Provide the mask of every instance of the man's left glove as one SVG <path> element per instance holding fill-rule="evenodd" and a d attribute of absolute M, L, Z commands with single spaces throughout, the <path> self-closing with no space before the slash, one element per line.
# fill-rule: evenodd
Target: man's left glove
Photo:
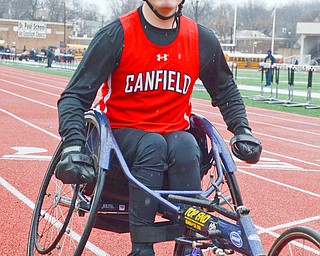
<path fill-rule="evenodd" d="M 254 137 L 249 129 L 245 127 L 239 127 L 234 132 L 235 136 L 230 140 L 231 148 L 234 155 L 241 160 L 242 160 L 248 163 L 253 164 L 257 163 L 259 161 L 262 150 L 262 146 L 260 140 Z"/>
<path fill-rule="evenodd" d="M 81 146 L 71 146 L 64 148 L 61 158 L 60 162 L 57 164 L 56 169 L 55 175 L 57 179 L 61 180 L 64 184 L 85 183 L 89 183 L 93 181 L 96 177 L 96 173 L 94 167 L 92 158 L 85 154 L 81 150 Z"/>

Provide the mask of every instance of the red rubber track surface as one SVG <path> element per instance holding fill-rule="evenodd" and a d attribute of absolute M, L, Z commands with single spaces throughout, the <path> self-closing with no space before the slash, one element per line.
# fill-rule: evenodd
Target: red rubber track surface
<path fill-rule="evenodd" d="M 26 251 L 29 228 L 34 204 L 49 160 L 59 142 L 57 111 L 56 107 L 58 99 L 69 79 L 61 77 L 6 67 L 2 66 L 0 76 L 0 139 L 1 143 L 0 152 L 0 222 L 1 226 L 0 239 L 0 255 L 26 255 Z M 261 141 L 263 145 L 263 151 L 261 161 L 255 165 L 250 165 L 236 160 L 238 168 L 237 177 L 246 207 L 251 208 L 251 214 L 261 237 L 264 247 L 267 252 L 278 235 L 290 227 L 303 225 L 308 226 L 320 231 L 320 119 L 316 118 L 262 109 L 247 107 L 248 118 L 254 133 Z M 127 255 L 130 251 L 130 240 L 128 234 L 118 234 L 94 229 L 89 240 L 107 254 L 117 256 Z M 197 99 L 193 99 L 193 111 L 204 116 L 213 123 L 227 142 L 233 136 L 227 131 L 218 109 L 213 109 L 209 101 Z M 157 255 L 172 255 L 173 242 L 169 242 L 155 245 Z"/>

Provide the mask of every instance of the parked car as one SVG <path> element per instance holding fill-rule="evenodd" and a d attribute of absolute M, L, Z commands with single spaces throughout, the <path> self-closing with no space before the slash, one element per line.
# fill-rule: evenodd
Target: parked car
<path fill-rule="evenodd" d="M 23 52 L 19 55 L 19 59 L 21 62 L 24 58 L 26 61 L 30 61 L 28 60 L 32 59 L 37 62 L 37 61 L 41 60 L 42 62 L 45 57 L 41 55 L 37 55 L 34 51 L 25 51 Z"/>
<path fill-rule="evenodd" d="M 30 58 L 30 52 L 29 51 L 25 51 L 20 54 L 18 59 L 19 59 L 21 62 L 24 58 L 27 62 Z"/>

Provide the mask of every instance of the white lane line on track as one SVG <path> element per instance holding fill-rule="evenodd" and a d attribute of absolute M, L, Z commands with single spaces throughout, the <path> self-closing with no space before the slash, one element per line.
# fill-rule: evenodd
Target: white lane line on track
<path fill-rule="evenodd" d="M 11 113 L 1 108 L 0 107 L 0 111 L 20 121 L 35 129 L 40 131 L 46 134 L 59 140 L 60 140 L 60 136 L 57 135 L 45 130 L 40 127 L 29 122 Z"/>
<path fill-rule="evenodd" d="M 39 101 L 23 96 L 20 95 L 3 89 L 0 89 L 0 91 L 2 91 L 8 94 L 10 94 L 17 97 L 22 98 L 29 101 L 45 106 L 53 109 L 57 109 L 57 107 L 49 105 Z"/>
<path fill-rule="evenodd" d="M 281 137 L 274 136 L 270 135 L 264 133 L 254 132 L 254 134 L 258 134 L 257 135 L 266 137 L 279 140 L 285 141 L 291 143 L 299 144 L 304 146 L 316 148 L 320 149 L 320 146 L 315 145 L 307 143 L 302 142 L 289 139 L 288 139 Z"/>
<path fill-rule="evenodd" d="M 265 110 L 274 113 L 275 113 L 275 115 L 272 115 L 272 119 L 276 119 L 289 122 L 290 123 L 298 123 L 304 125 L 306 125 L 306 123 L 305 121 L 299 121 L 299 117 L 301 117 L 301 115 L 296 114 L 292 113 L 275 111 L 271 110 Z M 247 110 L 247 113 L 252 115 L 264 117 L 270 119 L 270 114 L 265 114 L 253 112 Z M 193 105 L 199 105 L 205 107 L 211 106 L 210 105 L 210 100 L 207 104 L 195 101 L 192 101 Z M 281 114 L 281 113 L 286 115 L 287 116 L 298 117 L 295 119 L 289 119 L 281 117 L 278 117 L 276 114 Z M 317 117 L 308 116 L 304 116 L 305 119 L 310 119 L 311 122 L 311 120 L 318 121 L 318 123 L 320 119 Z M 320 122 L 319 124 L 311 123 L 307 123 L 308 124 L 318 127 L 320 127 Z M 208 114 L 216 114 L 215 111 L 207 111 Z"/>
<path fill-rule="evenodd" d="M 308 194 L 314 195 L 318 197 L 320 197 L 320 195 L 297 188 L 293 187 L 294 186 L 287 185 L 283 183 L 277 182 L 273 180 L 262 177 L 258 175 L 253 175 L 253 174 L 242 170 L 241 172 L 254 176 L 257 178 L 260 178 L 272 183 L 274 183 L 278 185 L 287 187 L 291 189 L 297 190 L 301 192 L 304 192 Z M 23 120 L 23 119 L 0 108 L 0 112 L 1 111 L 27 124 L 35 128 L 48 134 L 51 134 L 43 129 L 34 125 L 27 121 Z M 273 235 L 274 236 L 279 236 L 277 233 L 268 231 L 268 233 Z M 58 139 L 60 139 L 60 137 L 52 134 L 52 135 L 51 136 L 55 137 Z M 264 229 L 262 228 L 260 227 L 260 229 Z"/>
<path fill-rule="evenodd" d="M 306 223 L 320 220 L 320 215 L 318 216 L 316 216 L 303 219 L 291 222 L 286 223 L 279 225 L 267 228 L 264 228 L 257 226 L 259 230 L 258 233 L 260 234 L 265 233 L 269 233 L 270 231 L 274 231 L 285 228 L 289 228 L 294 226 L 298 226 L 303 224 Z"/>
<path fill-rule="evenodd" d="M 238 169 L 236 170 L 247 175 L 249 175 L 259 179 L 261 179 L 268 182 L 284 187 L 301 192 L 305 194 L 306 194 L 320 198 L 320 194 L 319 194 L 303 189 L 290 185 L 280 182 L 264 177 L 250 172 L 246 171 L 242 169 Z"/>
<path fill-rule="evenodd" d="M 296 123 L 300 124 L 305 125 L 306 123 L 302 121 L 299 121 L 299 117 L 300 119 L 302 115 L 286 112 L 280 112 L 271 110 L 267 110 L 275 114 L 275 115 L 270 116 L 271 115 L 264 114 L 248 111 L 247 112 L 247 113 L 252 115 L 264 117 L 269 118 L 276 119 L 289 122 L 292 123 Z M 289 119 L 277 116 L 276 114 L 279 114 L 280 113 L 282 113 L 288 116 L 296 117 L 296 119 Z M 306 119 L 309 119 L 315 121 L 319 121 L 319 119 L 318 117 L 308 116 L 302 116 Z M 311 125 L 318 127 L 320 127 L 320 124 L 314 123 L 308 123 Z"/>
<path fill-rule="evenodd" d="M 260 121 L 253 120 L 252 122 L 259 124 L 261 124 L 265 126 L 270 126 L 281 129 L 284 129 L 297 132 L 301 132 L 301 130 L 300 129 L 292 128 L 286 126 L 282 126 L 268 123 L 264 122 L 260 122 Z M 305 130 L 303 130 L 303 133 L 312 134 L 310 135 L 315 135 L 319 136 L 320 134 L 319 132 L 312 132 Z"/>
<path fill-rule="evenodd" d="M 276 153 L 266 150 L 263 149 L 263 152 L 273 155 L 283 158 L 288 159 L 292 161 L 294 161 L 305 164 L 313 166 L 320 167 L 320 164 L 315 163 L 308 161 L 303 160 L 296 158 L 291 157 Z"/>
<path fill-rule="evenodd" d="M 264 152 L 281 157 L 295 161 L 302 163 L 311 165 L 315 166 L 320 167 L 320 164 L 313 163 L 306 161 L 300 159 L 294 158 L 280 154 L 275 153 L 270 151 L 264 150 Z M 25 99 L 38 104 L 46 106 L 50 108 L 57 109 L 56 107 L 37 101 L 20 95 L 1 89 L 0 90 L 0 91 L 2 91 L 18 97 Z M 211 123 L 216 126 L 220 126 L 225 127 L 225 124 L 213 123 L 212 121 Z M 319 148 L 318 146 L 310 145 L 311 144 L 306 144 L 306 146 L 309 146 Z M 200 110 L 197 111 L 202 112 L 209 113 L 211 112 Z M 300 143 L 296 141 L 291 141 L 289 142 L 296 143 Z M 267 136 L 264 134 L 258 133 L 256 134 L 260 134 L 262 136 Z M 272 136 L 277 139 L 282 139 L 282 138 Z M 224 140 L 228 143 L 230 141 Z"/>
<path fill-rule="evenodd" d="M 318 255 L 319 251 L 315 249 L 312 247 L 308 246 L 303 243 L 298 242 L 294 240 L 295 241 L 291 241 L 292 245 L 294 245 L 312 253 L 312 255 Z M 255 227 L 258 229 L 258 233 L 267 233 L 269 235 L 273 236 L 277 238 L 281 235 L 271 231 L 270 231 L 261 227 L 257 226 Z M 262 231 L 266 231 L 264 232 L 259 232 L 259 230 Z"/>
<path fill-rule="evenodd" d="M 2 79 L 0 79 L 0 81 L 2 81 L 10 84 L 13 85 L 17 86 L 31 90 L 39 92 L 50 95 L 58 97 L 61 95 L 59 94 L 58 94 L 47 92 L 43 90 L 38 89 L 28 86 L 26 86 L 13 82 Z"/>
<path fill-rule="evenodd" d="M 27 204 L 31 209 L 34 209 L 34 203 L 15 188 L 12 186 L 7 182 L 0 176 L 0 184 L 13 194 L 19 199 L 23 202 Z M 0 108 L 0 111 L 34 128 L 46 134 L 59 140 L 60 140 L 60 136 L 58 136 L 41 128 L 9 112 L 5 110 Z M 97 247 L 92 244 L 93 243 L 88 242 L 88 246 L 85 246 L 89 249 L 98 255 L 107 255 L 104 251 Z M 73 232 L 71 236 L 77 238 L 81 237 L 77 234 Z"/>
<path fill-rule="evenodd" d="M 269 182 L 282 186 L 295 190 L 308 194 L 315 196 L 320 198 L 320 195 L 309 191 L 305 190 L 289 185 L 266 178 L 249 172 L 239 169 L 237 170 L 244 173 Z M 32 127 L 49 135 L 60 140 L 60 136 L 58 136 L 39 127 L 17 116 L 7 111 L 0 108 L 0 112 L 1 111 L 24 123 Z M 310 164 L 312 164 L 308 162 L 304 161 L 303 162 Z M 314 164 L 312 165 L 320 166 L 320 165 Z M 293 157 L 292 160 L 295 160 Z M 282 156 L 282 157 L 284 156 L 280 155 L 278 156 Z"/>
<path fill-rule="evenodd" d="M 315 166 L 320 167 L 320 164 L 317 164 L 305 161 L 300 159 L 294 158 L 280 154 L 275 153 L 265 150 L 264 151 L 264 152 L 281 157 L 295 161 L 306 164 L 309 164 Z M 17 94 L 1 89 L 0 90 L 13 95 L 30 101 L 42 105 L 46 106 L 50 108 L 57 109 L 57 107 L 46 104 L 39 101 L 34 100 Z M 221 126 L 225 128 L 227 126 L 224 124 L 222 124 L 210 122 L 215 126 Z M 314 145 L 308 144 L 304 144 L 307 146 L 313 147 L 320 148 L 320 147 Z M 201 110 L 196 110 L 200 112 L 210 113 L 212 112 Z M 281 140 L 283 138 L 271 136 L 274 138 Z M 288 140 L 293 143 L 300 143 L 300 142 Z M 267 135 L 260 133 L 256 133 L 259 134 L 262 136 L 267 136 Z M 225 141 L 228 143 L 228 142 L 226 139 Z"/>
<path fill-rule="evenodd" d="M 262 136 L 284 141 L 292 143 L 298 144 L 309 147 L 318 148 L 320 149 L 320 146 L 315 145 L 293 140 L 287 139 L 283 137 L 279 137 L 270 135 L 264 133 L 254 132 L 254 134 L 256 134 L 262 137 Z M 225 124 L 221 124 L 214 122 L 210 122 L 215 126 L 219 126 L 226 127 Z M 194 109 L 198 112 L 201 112 L 208 113 L 210 112 L 198 109 Z M 303 132 L 301 131 L 303 130 L 298 130 L 296 131 Z M 285 127 L 283 127 L 283 129 L 288 129 Z M 252 123 L 256 121 L 250 121 Z M 308 133 L 304 131 L 303 131 L 304 133 Z M 316 134 L 319 135 L 320 135 L 320 134 Z"/>
<path fill-rule="evenodd" d="M 30 208 L 33 210 L 35 206 L 35 203 L 34 203 L 27 197 L 9 183 L 4 179 L 0 176 L 0 184 L 12 194 L 25 204 Z M 90 242 L 88 241 L 86 245 L 86 248 L 93 252 L 97 255 L 105 256 L 109 255 L 104 251 Z M 57 220 L 54 217 L 50 216 L 46 218 L 53 224 L 58 227 L 58 226 L 62 226 L 62 223 Z M 78 234 L 72 231 L 70 236 L 74 239 L 79 242 L 81 236 Z"/>
<path fill-rule="evenodd" d="M 51 85 L 46 83 L 40 82 L 38 82 L 34 80 L 18 77 L 14 76 L 10 76 L 5 74 L 4 76 L 8 76 L 6 77 L 22 80 L 23 82 L 27 82 L 29 84 L 35 84 L 42 85 L 48 87 L 50 87 L 56 89 L 63 90 L 64 88 L 67 84 L 67 81 L 64 85 L 64 87 L 60 86 L 60 87 L 55 85 Z M 0 79 L 9 83 L 14 83 L 10 80 Z"/>
<path fill-rule="evenodd" d="M 52 77 L 50 77 L 49 79 L 47 74 L 41 75 L 41 73 L 37 72 L 27 73 L 29 74 L 19 72 L 11 73 L 8 72 L 4 74 L 6 77 L 17 78 L 17 74 L 19 75 L 19 79 L 26 80 L 31 77 L 33 79 L 36 77 L 37 80 L 49 81 L 50 82 L 54 81 L 55 84 L 60 83 L 63 87 L 60 87 L 60 89 L 63 89 L 67 84 L 70 79 L 69 77 L 54 76 L 52 80 Z M 31 81 L 34 82 L 34 80 Z M 57 88 L 59 88 L 58 86 Z"/>

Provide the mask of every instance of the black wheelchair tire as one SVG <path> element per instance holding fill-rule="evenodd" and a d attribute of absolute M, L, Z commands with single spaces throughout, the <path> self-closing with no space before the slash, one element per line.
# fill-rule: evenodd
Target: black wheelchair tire
<path fill-rule="evenodd" d="M 88 219 L 83 232 L 81 236 L 81 238 L 74 254 L 74 256 L 79 256 L 81 255 L 89 237 L 94 224 L 94 222 L 99 205 L 104 185 L 106 172 L 102 169 L 100 170 L 99 171 L 95 189 L 95 195 L 91 205 L 90 211 L 88 217 Z"/>
<path fill-rule="evenodd" d="M 80 256 L 84 249 L 89 237 L 94 224 L 94 222 L 100 203 L 101 196 L 104 188 L 105 181 L 106 175 L 106 171 L 99 167 L 97 163 L 95 165 L 98 170 L 96 183 L 94 187 L 94 194 L 93 199 L 91 203 L 90 211 L 88 214 L 88 218 L 77 247 L 73 255 L 76 256 Z M 86 141 L 87 139 L 86 145 L 87 149 L 91 147 L 92 142 L 89 138 L 90 134 L 89 130 L 91 125 L 98 130 L 99 135 L 100 131 L 99 127 L 98 122 L 95 116 L 94 111 L 91 110 L 85 114 L 85 119 L 87 127 L 86 132 Z M 99 155 L 97 159 L 93 159 L 97 162 L 99 161 Z M 98 152 L 100 152 L 100 140 L 99 145 Z"/>
<path fill-rule="evenodd" d="M 29 234 L 28 245 L 27 251 L 30 256 L 34 254 L 35 249 L 41 254 L 47 254 L 51 252 L 56 246 L 59 242 L 61 238 L 64 234 L 71 217 L 76 202 L 78 186 L 75 187 L 75 191 L 73 194 L 69 209 L 66 217 L 64 220 L 63 225 L 56 235 L 46 247 L 41 246 L 38 241 L 39 231 L 39 223 L 41 218 L 46 216 L 42 213 L 41 214 L 44 199 L 47 195 L 47 189 L 51 180 L 54 179 L 54 175 L 55 167 L 60 160 L 61 153 L 62 151 L 62 147 L 61 142 L 58 146 L 56 151 L 49 165 L 41 186 L 40 190 L 39 195 L 36 202 L 33 215 Z"/>
<path fill-rule="evenodd" d="M 317 254 L 311 254 L 314 255 L 320 255 L 320 233 L 310 228 L 306 227 L 294 227 L 287 230 L 278 237 L 272 246 L 269 252 L 268 256 L 283 256 L 288 255 L 286 251 L 285 251 L 290 242 L 296 241 L 296 242 L 301 240 L 303 241 L 302 245 L 305 245 L 305 241 L 306 243 L 307 241 L 310 246 L 314 246 L 313 249 L 317 250 Z M 304 255 L 311 255 L 309 254 L 303 254 Z M 301 255 L 301 254 L 297 254 L 297 255 Z"/>
<path fill-rule="evenodd" d="M 68 232 L 73 229 L 68 226 L 73 224 L 73 219 L 79 219 L 79 211 L 76 207 L 80 191 L 87 184 L 73 185 L 73 194 L 69 207 L 67 217 L 63 219 L 64 222 L 62 227 L 56 236 L 48 246 L 42 247 L 37 240 L 38 238 L 38 227 L 40 214 L 43 210 L 42 205 L 44 198 L 47 194 L 46 191 L 51 182 L 60 182 L 64 186 L 72 187 L 70 184 L 64 184 L 56 179 L 54 173 L 56 166 L 60 160 L 62 149 L 62 144 L 60 143 L 48 167 L 43 181 L 40 190 L 35 206 L 30 229 L 28 242 L 27 255 L 31 256 L 36 253 L 41 254 L 54 254 L 63 255 L 63 251 L 68 251 L 68 256 L 72 250 L 74 256 L 80 256 L 84 250 L 94 224 L 95 218 L 100 204 L 100 200 L 104 187 L 106 172 L 104 169 L 100 168 L 98 164 L 100 149 L 100 131 L 98 123 L 93 110 L 92 110 L 85 113 L 86 136 L 86 147 L 89 154 L 94 158 L 95 166 L 97 173 L 97 178 L 95 184 L 91 187 L 92 192 L 90 200 L 90 208 L 85 212 L 81 212 L 87 215 L 87 217 L 83 219 L 83 223 L 77 227 L 76 233 L 80 233 L 80 238 L 68 244 L 62 241 L 67 237 L 71 240 L 75 239 Z M 98 142 L 90 137 L 90 129 L 93 130 L 98 137 L 99 141 Z M 64 249 L 67 246 L 72 248 Z M 94 143 L 99 146 L 92 145 Z M 58 193 L 54 191 L 53 193 Z"/>

